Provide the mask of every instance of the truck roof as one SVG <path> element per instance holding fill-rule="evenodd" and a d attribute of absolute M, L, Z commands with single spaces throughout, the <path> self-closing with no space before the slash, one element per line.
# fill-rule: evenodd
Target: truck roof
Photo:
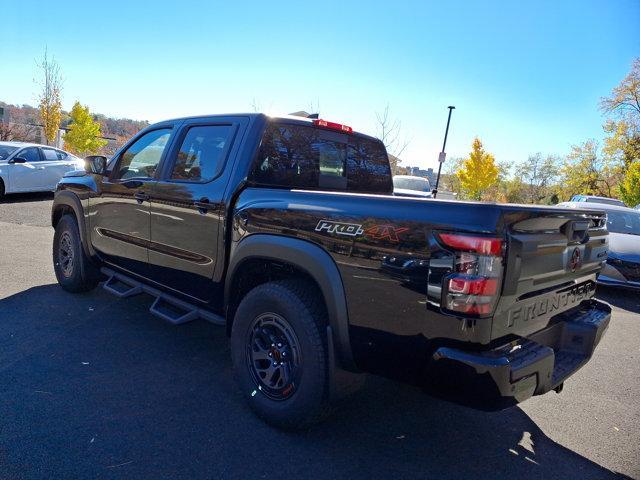
<path fill-rule="evenodd" d="M 253 120 L 260 118 L 263 118 L 268 121 L 283 121 L 289 124 L 309 125 L 309 126 L 313 125 L 314 118 L 307 118 L 295 115 L 281 114 L 269 114 L 261 112 L 251 112 L 249 113 L 237 112 L 235 113 L 221 113 L 206 115 L 201 115 L 189 116 L 167 119 L 157 123 L 163 123 L 167 121 L 173 121 L 197 119 L 203 119 L 221 117 L 230 117 L 237 116 L 248 117 Z M 380 141 L 379 139 L 373 136 L 355 130 L 354 128 L 352 134 L 372 140 L 376 141 Z M 320 118 L 324 120 L 328 119 Z M 335 121 L 331 119 L 330 121 Z"/>

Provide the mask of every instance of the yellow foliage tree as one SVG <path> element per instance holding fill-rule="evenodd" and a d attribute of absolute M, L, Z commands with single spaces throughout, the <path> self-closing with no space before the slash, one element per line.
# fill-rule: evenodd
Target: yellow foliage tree
<path fill-rule="evenodd" d="M 633 207 L 640 204 L 640 161 L 634 161 L 628 168 L 623 182 L 619 185 L 620 197 L 628 206 Z"/>
<path fill-rule="evenodd" d="M 69 131 L 64 135 L 65 148 L 73 153 L 83 156 L 94 154 L 108 142 L 101 138 L 101 128 L 99 123 L 93 120 L 88 108 L 76 101 L 70 113 L 71 122 L 69 126 Z"/>
<path fill-rule="evenodd" d="M 54 59 L 49 59 L 46 50 L 44 56 L 41 62 L 38 63 L 38 67 L 42 70 L 42 77 L 40 84 L 42 89 L 39 98 L 39 113 L 47 143 L 51 144 L 55 139 L 59 129 L 62 115 L 61 95 L 62 87 L 62 79 L 60 73 L 59 67 Z"/>
<path fill-rule="evenodd" d="M 483 149 L 482 143 L 479 138 L 475 138 L 472 145 L 472 150 L 468 158 L 464 160 L 461 168 L 456 174 L 460 181 L 463 190 L 469 198 L 476 200 L 480 200 L 484 191 L 497 183 L 499 170 L 495 162 L 494 156 Z"/>

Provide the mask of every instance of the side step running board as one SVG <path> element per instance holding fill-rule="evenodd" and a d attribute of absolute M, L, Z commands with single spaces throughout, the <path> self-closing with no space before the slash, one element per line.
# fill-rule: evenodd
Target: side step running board
<path fill-rule="evenodd" d="M 150 308 L 151 313 L 172 324 L 177 325 L 189 322 L 201 318 L 217 325 L 225 325 L 226 321 L 223 317 L 184 301 L 125 275 L 107 268 L 102 268 L 100 272 L 108 276 L 108 280 L 104 283 L 103 288 L 109 292 L 121 298 L 126 298 L 143 293 L 153 296 L 155 300 Z"/>

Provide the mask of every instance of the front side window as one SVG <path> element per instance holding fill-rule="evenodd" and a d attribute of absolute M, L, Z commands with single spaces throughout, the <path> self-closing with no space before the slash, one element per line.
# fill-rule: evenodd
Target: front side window
<path fill-rule="evenodd" d="M 121 154 L 119 162 L 113 175 L 113 179 L 148 178 L 153 177 L 161 159 L 171 134 L 171 129 L 158 129 L 147 133 L 137 140 Z"/>
<path fill-rule="evenodd" d="M 19 152 L 17 156 L 23 158 L 29 163 L 36 162 L 40 161 L 40 156 L 37 147 L 28 147 L 30 148 L 26 148 Z"/>
<path fill-rule="evenodd" d="M 233 127 L 229 125 L 218 125 L 214 126 L 197 126 L 189 128 L 178 153 L 171 176 L 171 180 L 180 180 L 194 182 L 207 182 L 216 177 L 222 165 L 231 137 Z"/>
<path fill-rule="evenodd" d="M 371 193 L 390 193 L 392 189 L 390 169 L 386 152 L 381 143 L 375 140 L 309 126 L 271 124 L 266 128 L 257 160 L 250 174 L 250 178 L 253 182 L 264 185 L 294 188 L 337 190 Z"/>

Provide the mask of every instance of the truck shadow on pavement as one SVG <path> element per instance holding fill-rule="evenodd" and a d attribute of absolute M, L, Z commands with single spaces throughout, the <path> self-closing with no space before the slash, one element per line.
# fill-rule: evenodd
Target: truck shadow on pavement
<path fill-rule="evenodd" d="M 634 291 L 611 287 L 606 287 L 599 285 L 596 291 L 596 298 L 604 301 L 619 308 L 626 310 L 630 312 L 640 314 L 640 292 Z"/>
<path fill-rule="evenodd" d="M 625 478 L 554 442 L 519 408 L 493 413 L 479 412 L 428 397 L 416 389 L 379 378 L 370 378 L 363 390 L 343 405 L 328 420 L 304 433 L 285 433 L 271 429 L 251 414 L 234 383 L 225 329 L 200 321 L 176 327 L 166 324 L 147 313 L 150 300 L 144 296 L 122 301 L 99 290 L 85 295 L 68 295 L 56 285 L 43 285 L 0 300 L 0 461 L 6 478 L 376 478 L 528 478 Z"/>
<path fill-rule="evenodd" d="M 55 197 L 53 192 L 30 192 L 28 193 L 24 193 L 8 194 L 0 199 L 0 204 L 18 203 L 51 200 Z"/>

